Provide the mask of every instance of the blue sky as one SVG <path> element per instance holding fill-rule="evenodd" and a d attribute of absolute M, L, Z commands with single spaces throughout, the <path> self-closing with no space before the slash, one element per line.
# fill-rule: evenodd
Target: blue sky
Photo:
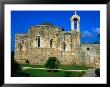
<path fill-rule="evenodd" d="M 18 33 L 27 33 L 30 26 L 42 24 L 40 23 L 50 23 L 54 25 L 59 27 L 64 28 L 65 31 L 69 31 L 71 30 L 71 26 L 70 17 L 76 12 L 72 11 L 12 11 L 11 14 L 11 49 L 14 49 L 15 41 L 14 42 L 15 36 L 15 34 Z M 97 34 L 101 33 L 100 32 L 100 11 L 77 11 L 77 13 L 80 17 L 80 32 L 81 30 L 83 37 L 82 35 L 81 41 L 82 43 L 86 42 L 86 41 L 91 43 L 98 40 L 98 38 Z"/>

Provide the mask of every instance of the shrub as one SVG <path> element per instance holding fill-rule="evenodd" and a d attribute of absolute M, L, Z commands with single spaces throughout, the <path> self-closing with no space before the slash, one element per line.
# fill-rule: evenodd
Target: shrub
<path fill-rule="evenodd" d="M 98 67 L 95 71 L 95 74 L 98 76 L 96 77 L 100 77 L 100 69 Z"/>
<path fill-rule="evenodd" d="M 58 68 L 60 63 L 57 59 L 56 57 L 49 57 L 49 58 L 45 64 L 45 67 L 51 70 L 52 72 L 53 70 Z"/>

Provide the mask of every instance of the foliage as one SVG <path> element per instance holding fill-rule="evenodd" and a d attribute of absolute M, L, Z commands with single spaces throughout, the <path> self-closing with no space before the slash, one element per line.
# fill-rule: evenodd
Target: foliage
<path fill-rule="evenodd" d="M 98 76 L 96 77 L 100 77 L 100 69 L 98 67 L 95 71 L 95 74 Z"/>
<path fill-rule="evenodd" d="M 64 28 L 61 28 L 62 31 L 64 31 Z"/>
<path fill-rule="evenodd" d="M 53 69 L 57 69 L 58 68 L 60 63 L 57 59 L 56 57 L 49 57 L 49 58 L 45 64 L 45 67 L 50 69 L 52 72 Z"/>

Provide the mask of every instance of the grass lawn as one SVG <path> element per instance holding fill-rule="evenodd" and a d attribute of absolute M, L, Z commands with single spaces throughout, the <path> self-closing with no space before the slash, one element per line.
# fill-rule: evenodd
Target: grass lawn
<path fill-rule="evenodd" d="M 25 73 L 24 75 L 19 73 L 17 74 L 18 77 L 79 77 L 79 76 L 82 76 L 85 72 L 69 72 L 69 71 L 57 71 L 57 72 L 53 72 L 53 71 L 51 72 L 46 70 L 39 70 L 39 69 L 27 69 L 27 70 L 23 70 L 22 72 Z M 25 75 L 25 74 L 27 74 Z M 28 75 L 26 76 L 26 75 Z"/>
<path fill-rule="evenodd" d="M 70 66 L 65 65 L 61 65 L 59 68 L 66 70 L 84 70 L 91 69 L 91 67 L 81 66 L 76 66 L 68 65 Z"/>
<path fill-rule="evenodd" d="M 78 66 L 66 65 L 61 65 L 60 64 L 59 69 L 70 70 L 84 70 L 91 69 L 91 67 L 82 66 Z M 36 65 L 24 64 L 20 64 L 21 67 L 30 67 L 41 68 L 45 68 L 45 66 L 43 65 Z"/>
<path fill-rule="evenodd" d="M 72 71 L 62 71 L 60 70 L 56 72 L 50 72 L 46 70 L 36 69 L 25 69 L 27 70 L 22 70 L 22 72 L 18 72 L 17 75 L 17 77 L 78 77 L 82 76 L 85 72 L 84 71 L 80 72 Z M 86 70 L 91 68 L 89 67 L 83 66 L 79 66 L 65 65 L 60 65 L 60 67 L 58 68 L 65 70 Z M 21 67 L 28 67 L 41 68 L 45 68 L 45 66 L 43 65 L 36 65 L 24 64 L 20 64 Z"/>

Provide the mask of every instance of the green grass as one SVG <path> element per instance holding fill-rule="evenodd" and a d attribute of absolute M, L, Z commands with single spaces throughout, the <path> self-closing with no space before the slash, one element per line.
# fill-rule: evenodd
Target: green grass
<path fill-rule="evenodd" d="M 66 70 L 84 70 L 91 69 L 91 67 L 81 66 L 70 65 L 66 66 L 68 65 L 61 65 L 59 68 Z"/>
<path fill-rule="evenodd" d="M 47 70 L 33 69 L 25 69 L 27 70 L 22 70 L 22 72 L 19 72 L 17 73 L 17 77 L 78 77 L 82 76 L 85 72 L 84 71 L 80 72 L 77 72 L 73 71 L 75 72 L 71 71 L 60 71 L 62 70 L 55 72 L 48 72 Z M 77 66 L 67 65 L 69 66 L 65 65 L 60 65 L 60 67 L 58 68 L 65 70 L 85 70 L 90 69 L 90 67 L 82 66 Z M 20 64 L 21 67 L 28 67 L 41 68 L 45 68 L 45 66 L 43 65 L 36 65 L 24 64 Z"/>
<path fill-rule="evenodd" d="M 84 74 L 84 72 L 72 72 L 66 71 L 62 71 L 52 72 L 54 71 L 50 72 L 46 70 L 32 69 L 26 69 L 28 70 L 24 70 L 21 72 L 25 73 L 24 76 L 25 77 L 78 77 Z M 19 74 L 16 76 L 21 77 L 20 75 L 23 75 L 20 73 L 21 74 L 17 73 Z M 26 75 L 25 76 L 25 74 L 26 74 Z M 27 75 L 29 76 L 26 76 Z"/>
<path fill-rule="evenodd" d="M 91 69 L 91 67 L 81 66 L 69 65 L 60 65 L 59 67 L 60 69 L 69 70 L 84 70 Z M 45 68 L 45 66 L 43 65 L 36 65 L 24 64 L 20 64 L 21 67 L 30 67 L 41 68 Z"/>

